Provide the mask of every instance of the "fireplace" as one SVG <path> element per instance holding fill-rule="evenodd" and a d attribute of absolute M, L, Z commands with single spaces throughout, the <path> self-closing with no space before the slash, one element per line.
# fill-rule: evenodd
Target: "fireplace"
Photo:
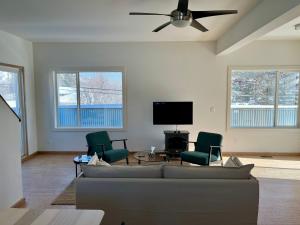
<path fill-rule="evenodd" d="M 189 132 L 185 131 L 176 131 L 178 132 L 172 131 L 166 131 L 164 132 L 165 136 L 165 152 L 171 156 L 176 157 L 180 156 L 180 153 L 188 150 Z"/>

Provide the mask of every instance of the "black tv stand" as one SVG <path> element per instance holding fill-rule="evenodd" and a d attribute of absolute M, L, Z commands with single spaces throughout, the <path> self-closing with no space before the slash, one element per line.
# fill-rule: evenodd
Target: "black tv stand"
<path fill-rule="evenodd" d="M 168 131 L 164 131 L 165 137 L 165 150 L 166 154 L 170 157 L 179 157 L 181 152 L 186 151 L 188 150 L 189 134 L 189 132 L 188 131 L 170 130 L 166 130 Z"/>

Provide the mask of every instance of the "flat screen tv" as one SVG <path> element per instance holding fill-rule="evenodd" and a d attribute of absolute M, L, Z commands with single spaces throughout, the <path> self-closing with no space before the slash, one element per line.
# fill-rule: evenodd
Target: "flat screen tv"
<path fill-rule="evenodd" d="M 184 125 L 193 124 L 193 102 L 153 102 L 153 124 L 156 125 Z"/>

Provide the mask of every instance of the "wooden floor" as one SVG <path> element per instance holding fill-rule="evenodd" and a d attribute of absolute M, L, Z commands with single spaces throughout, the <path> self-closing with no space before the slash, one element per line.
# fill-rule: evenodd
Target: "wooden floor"
<path fill-rule="evenodd" d="M 23 207 L 34 208 L 74 208 L 74 206 L 51 206 L 52 201 L 62 192 L 65 188 L 75 177 L 75 169 L 73 161 L 74 155 L 72 154 L 38 154 L 31 159 L 27 161 L 23 162 L 22 166 L 23 188 L 24 196 L 27 204 Z"/>
<path fill-rule="evenodd" d="M 247 156 L 241 159 L 243 163 L 254 163 L 256 166 L 252 173 L 260 180 L 260 190 L 259 225 L 300 225 L 300 157 L 283 157 L 263 158 Z M 75 168 L 72 160 L 75 155 L 69 154 L 39 154 L 30 160 L 24 162 L 22 166 L 23 172 L 23 179 L 24 193 L 26 200 L 24 207 L 35 208 L 74 208 L 74 206 L 52 206 L 51 203 L 75 177 Z"/>

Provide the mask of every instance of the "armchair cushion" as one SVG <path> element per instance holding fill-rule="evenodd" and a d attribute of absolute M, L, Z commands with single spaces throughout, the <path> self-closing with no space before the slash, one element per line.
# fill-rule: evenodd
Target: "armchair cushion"
<path fill-rule="evenodd" d="M 209 164 L 208 159 L 209 155 L 208 153 L 193 151 L 186 151 L 181 153 L 181 157 L 182 161 L 190 162 L 191 163 L 203 165 L 207 165 Z M 212 154 L 211 157 L 211 162 L 219 160 L 217 156 Z"/>
<path fill-rule="evenodd" d="M 220 146 L 222 141 L 222 135 L 213 133 L 203 132 L 199 132 L 197 139 L 197 142 L 196 146 L 195 151 L 209 153 L 210 151 L 210 146 Z M 213 148 L 212 151 L 212 155 L 214 155 L 219 156 L 220 152 L 219 153 L 219 148 Z"/>
<path fill-rule="evenodd" d="M 103 160 L 109 163 L 121 160 L 127 157 L 128 155 L 128 150 L 126 149 L 115 149 L 113 150 L 105 151 L 103 158 Z"/>

